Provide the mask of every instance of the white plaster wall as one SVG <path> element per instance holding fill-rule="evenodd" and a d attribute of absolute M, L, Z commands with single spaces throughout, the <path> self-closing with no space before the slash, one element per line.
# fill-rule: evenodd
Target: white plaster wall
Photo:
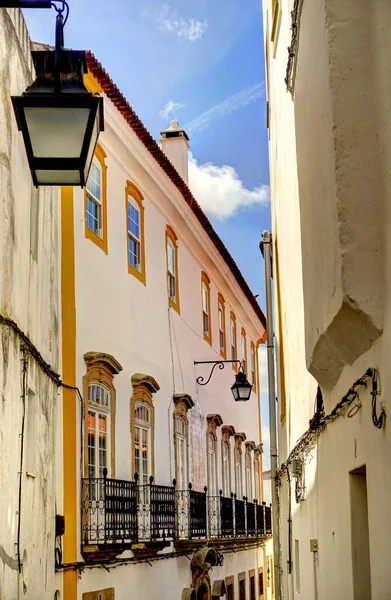
<path fill-rule="evenodd" d="M 0 289 L 0 314 L 13 320 L 30 339 L 47 362 L 58 372 L 59 368 L 59 211 L 59 195 L 56 189 L 43 188 L 39 191 L 37 225 L 38 239 L 34 256 L 30 250 L 30 205 L 32 197 L 32 183 L 22 137 L 18 130 L 11 103 L 10 95 L 20 95 L 32 81 L 33 74 L 28 33 L 20 10 L 0 8 Z M 35 460 L 33 465 L 25 449 L 22 471 L 22 493 L 20 537 L 20 548 L 23 567 L 20 575 L 17 569 L 16 550 L 18 515 L 18 497 L 23 409 L 21 379 L 22 368 L 21 339 L 8 327 L 0 325 L 1 332 L 0 395 L 0 509 L 2 516 L 0 523 L 0 599 L 8 600 L 21 597 L 32 600 L 37 598 L 52 599 L 54 594 L 55 433 L 55 416 L 57 388 L 40 369 L 30 356 L 28 367 L 27 387 L 35 394 Z M 27 418 L 25 431 L 26 441 L 30 424 Z M 25 473 L 29 458 L 31 476 Z"/>
<path fill-rule="evenodd" d="M 385 34 L 391 14 L 389 3 L 378 1 L 358 3 L 304 2 L 301 22 L 297 74 L 294 102 L 285 89 L 286 49 L 290 42 L 290 4 L 282 7 L 281 22 L 275 55 L 270 51 L 270 99 L 271 103 L 270 158 L 273 230 L 278 240 L 287 405 L 287 422 L 279 431 L 280 463 L 284 462 L 296 441 L 307 428 L 314 409 L 316 383 L 305 368 L 319 348 L 314 349 L 314 341 L 326 327 L 333 312 L 338 310 L 348 285 L 365 305 L 365 295 L 373 294 L 366 307 L 376 323 L 384 320 L 383 333 L 366 352 L 356 346 L 355 326 L 349 329 L 349 316 L 341 327 L 344 348 L 352 351 L 349 365 L 342 369 L 337 356 L 323 352 L 324 377 L 320 377 L 327 414 L 338 403 L 353 383 L 371 366 L 379 369 L 383 403 L 388 414 L 390 305 L 388 283 L 390 266 L 388 245 L 382 248 L 382 236 L 389 227 L 389 209 L 385 197 L 390 184 L 389 137 L 389 40 Z M 371 397 L 367 389 L 360 392 L 361 410 L 352 419 L 342 415 L 321 434 L 317 445 L 307 458 L 305 466 L 306 494 L 304 503 L 296 504 L 292 479 L 292 542 L 300 540 L 301 593 L 297 593 L 295 577 L 287 575 L 288 543 L 288 485 L 285 477 L 280 488 L 283 598 L 315 598 L 313 562 L 309 539 L 318 539 L 319 551 L 316 569 L 319 599 L 353 598 L 353 572 L 349 472 L 366 464 L 367 474 L 372 600 L 385 600 L 390 597 L 391 587 L 387 557 L 390 551 L 390 526 L 388 508 L 391 491 L 389 462 L 390 436 L 388 429 L 376 430 L 371 420 Z M 379 142 L 382 157 L 374 171 L 362 158 L 370 146 L 373 160 Z M 376 108 L 367 120 L 355 112 L 373 95 Z M 374 221 L 365 204 L 374 197 L 381 205 Z M 326 46 L 331 43 L 334 72 L 330 75 Z M 265 31 L 268 18 L 270 31 L 270 2 L 264 0 Z M 334 180 L 343 198 L 343 207 L 337 207 Z M 345 214 L 337 232 L 334 219 L 337 212 Z M 361 78 L 372 59 L 371 78 Z M 353 78 L 346 63 L 355 58 Z M 347 261 L 341 285 L 339 279 L 343 261 Z M 342 243 L 349 244 L 346 254 L 336 247 Z M 362 11 L 372 17 L 361 23 Z M 371 264 L 375 266 L 370 278 L 366 270 Z M 334 130 L 329 129 L 333 110 Z M 369 225 L 365 233 L 361 233 L 364 222 Z M 369 330 L 363 324 L 363 339 Z M 380 308 L 384 292 L 385 309 Z M 377 261 L 371 262 L 376 249 Z M 378 130 L 376 143 L 372 135 Z M 336 335 L 332 343 L 340 343 Z"/>

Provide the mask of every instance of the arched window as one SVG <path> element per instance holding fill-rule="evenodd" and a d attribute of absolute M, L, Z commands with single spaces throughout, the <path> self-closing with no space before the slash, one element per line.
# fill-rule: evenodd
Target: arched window
<path fill-rule="evenodd" d="M 115 358 L 108 354 L 95 352 L 89 352 L 84 355 L 87 371 L 83 379 L 83 412 L 85 416 L 85 443 L 84 470 L 85 476 L 90 478 L 103 477 L 103 472 L 106 467 L 109 477 L 115 477 L 115 424 L 116 394 L 113 382 L 114 375 L 120 372 L 122 368 Z"/>
<path fill-rule="evenodd" d="M 243 494 L 242 489 L 242 454 L 241 447 L 237 446 L 235 447 L 234 456 L 235 482 L 235 492 L 238 499 L 241 499 Z"/>
<path fill-rule="evenodd" d="M 260 474 L 259 472 L 260 468 L 260 464 L 259 457 L 255 452 L 254 457 L 254 483 L 255 487 L 254 494 L 254 498 L 260 501 Z"/>
<path fill-rule="evenodd" d="M 154 475 L 154 408 L 152 399 L 152 395 L 160 389 L 155 379 L 148 375 L 137 373 L 132 376 L 133 394 L 130 401 L 130 411 L 131 421 L 130 425 L 132 442 L 132 475 L 137 472 L 140 484 L 145 484 L 149 483 L 149 477 Z"/>
<path fill-rule="evenodd" d="M 175 471 L 176 485 L 178 490 L 187 490 L 190 479 L 189 474 L 189 452 L 188 454 L 189 439 L 188 411 L 194 406 L 194 402 L 190 396 L 186 394 L 175 394 L 173 399 L 175 407 L 174 412 L 174 438 L 175 460 Z"/>
<path fill-rule="evenodd" d="M 215 436 L 210 432 L 207 439 L 208 445 L 207 449 L 208 475 L 208 496 L 217 496 L 217 480 L 216 457 L 216 440 Z"/>
<path fill-rule="evenodd" d="M 249 501 L 251 502 L 253 501 L 252 484 L 252 479 L 251 458 L 249 454 L 249 453 L 246 453 L 245 461 L 246 475 L 246 495 Z"/>
<path fill-rule="evenodd" d="M 105 162 L 106 154 L 100 144 L 98 144 L 95 152 L 85 190 L 85 236 L 107 253 L 107 204 L 106 200 L 107 192 L 107 179 L 106 174 L 107 168 Z"/>
<path fill-rule="evenodd" d="M 230 439 L 235 433 L 235 428 L 231 425 L 224 425 L 222 428 L 222 488 L 224 497 L 229 497 L 232 491 L 231 480 L 231 443 Z"/>
<path fill-rule="evenodd" d="M 223 496 L 229 498 L 231 485 L 230 484 L 230 446 L 228 441 L 224 441 L 222 447 L 222 451 L 223 473 Z"/>
<path fill-rule="evenodd" d="M 127 232 L 127 250 L 128 272 L 134 276 L 145 285 L 146 283 L 145 256 L 144 223 L 144 215 L 143 196 L 138 188 L 128 180 L 125 191 L 125 197 Z"/>
<path fill-rule="evenodd" d="M 135 464 L 135 470 L 138 474 L 140 483 L 147 484 L 151 472 L 150 461 L 151 461 L 150 450 L 151 443 L 150 438 L 150 411 L 147 405 L 143 403 L 137 403 L 135 410 L 135 431 L 134 442 Z"/>

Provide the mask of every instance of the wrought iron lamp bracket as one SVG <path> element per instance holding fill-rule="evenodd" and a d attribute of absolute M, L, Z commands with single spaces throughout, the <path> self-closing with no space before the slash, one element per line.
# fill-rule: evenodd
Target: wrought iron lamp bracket
<path fill-rule="evenodd" d="M 210 381 L 212 377 L 214 371 L 217 367 L 222 371 L 227 363 L 231 364 L 235 363 L 239 363 L 239 370 L 243 371 L 243 365 L 242 361 L 238 360 L 221 360 L 219 361 L 194 361 L 194 365 L 205 364 L 209 364 L 213 365 L 210 372 L 209 376 L 205 382 L 205 377 L 201 376 L 197 377 L 196 382 L 198 384 L 201 386 L 207 385 Z"/>

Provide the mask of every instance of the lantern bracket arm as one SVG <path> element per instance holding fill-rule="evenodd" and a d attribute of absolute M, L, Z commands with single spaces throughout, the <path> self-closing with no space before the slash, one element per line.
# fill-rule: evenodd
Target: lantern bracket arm
<path fill-rule="evenodd" d="M 214 371 L 217 367 L 222 371 L 227 363 L 231 364 L 235 363 L 239 363 L 239 370 L 243 370 L 243 365 L 242 361 L 238 360 L 220 360 L 218 361 L 194 361 L 194 365 L 209 364 L 213 365 L 210 373 L 208 378 L 206 379 L 202 376 L 197 377 L 196 382 L 198 384 L 201 386 L 207 385 L 210 381 L 212 377 Z"/>

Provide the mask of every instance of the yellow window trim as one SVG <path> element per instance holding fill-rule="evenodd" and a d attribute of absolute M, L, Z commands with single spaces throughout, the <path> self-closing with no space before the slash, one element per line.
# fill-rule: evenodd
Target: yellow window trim
<path fill-rule="evenodd" d="M 238 359 L 237 358 L 237 334 L 236 317 L 233 311 L 230 311 L 230 333 L 229 331 L 230 337 L 230 349 L 231 347 L 231 320 L 234 324 L 234 345 L 235 349 L 234 360 Z M 235 371 L 239 370 L 236 363 L 232 363 L 232 369 Z"/>
<path fill-rule="evenodd" d="M 167 290 L 169 295 L 168 284 L 168 239 L 172 240 L 175 250 L 175 285 L 176 289 L 175 293 L 177 302 L 174 302 L 168 295 L 169 306 L 175 310 L 180 315 L 180 309 L 179 286 L 179 281 L 178 270 L 179 272 L 178 263 L 178 247 L 177 242 L 178 238 L 175 232 L 170 225 L 167 224 L 166 229 L 166 266 L 167 286 Z"/>
<path fill-rule="evenodd" d="M 126 183 L 125 194 L 125 207 L 126 253 L 128 269 L 128 273 L 133 275 L 137 279 L 146 286 L 145 248 L 144 225 L 144 214 L 143 195 L 137 186 L 128 180 Z M 128 196 L 131 196 L 137 203 L 140 209 L 140 228 L 141 236 L 140 234 L 141 257 L 141 272 L 139 271 L 129 264 L 128 255 L 128 227 L 127 223 L 128 215 Z"/>
<path fill-rule="evenodd" d="M 255 346 L 254 342 L 251 341 L 250 347 L 251 349 L 251 355 L 253 352 L 254 356 L 254 379 L 253 390 L 256 394 L 257 388 L 257 355 Z M 249 366 L 252 367 L 252 365 Z"/>
<path fill-rule="evenodd" d="M 248 359 L 247 352 L 247 338 L 245 329 L 242 326 L 241 331 L 241 337 L 244 337 L 245 347 L 244 358 L 247 372 L 246 375 L 248 378 L 248 362 L 247 357 Z"/>
<path fill-rule="evenodd" d="M 201 279 L 201 302 L 202 300 L 202 284 L 204 283 L 207 289 L 208 299 L 208 308 L 209 314 L 208 312 L 209 326 L 209 337 L 204 331 L 204 338 L 212 347 L 212 323 L 211 314 L 210 291 L 210 279 L 206 273 L 202 270 Z M 203 314 L 203 305 L 201 303 L 202 310 Z M 203 322 L 202 318 L 202 327 L 204 327 Z"/>
<path fill-rule="evenodd" d="M 278 28 L 281 11 L 281 9 L 280 0 L 272 0 L 272 21 L 271 36 L 271 40 L 275 45 L 276 41 Z"/>
<path fill-rule="evenodd" d="M 101 166 L 102 172 L 102 200 L 101 198 L 102 206 L 102 238 L 93 232 L 87 225 L 87 187 L 84 188 L 84 210 L 85 232 L 85 237 L 94 243 L 108 255 L 107 225 L 107 167 L 105 161 L 107 155 L 99 143 L 96 148 L 94 157 L 97 159 Z"/>
<path fill-rule="evenodd" d="M 218 311 L 220 306 L 222 307 L 223 330 L 224 336 L 224 348 L 222 351 L 220 348 L 220 338 L 219 341 L 220 356 L 225 360 L 226 358 L 226 333 L 225 312 L 225 300 L 221 293 L 219 291 L 218 296 Z M 220 327 L 219 329 L 219 338 L 220 336 Z"/>

